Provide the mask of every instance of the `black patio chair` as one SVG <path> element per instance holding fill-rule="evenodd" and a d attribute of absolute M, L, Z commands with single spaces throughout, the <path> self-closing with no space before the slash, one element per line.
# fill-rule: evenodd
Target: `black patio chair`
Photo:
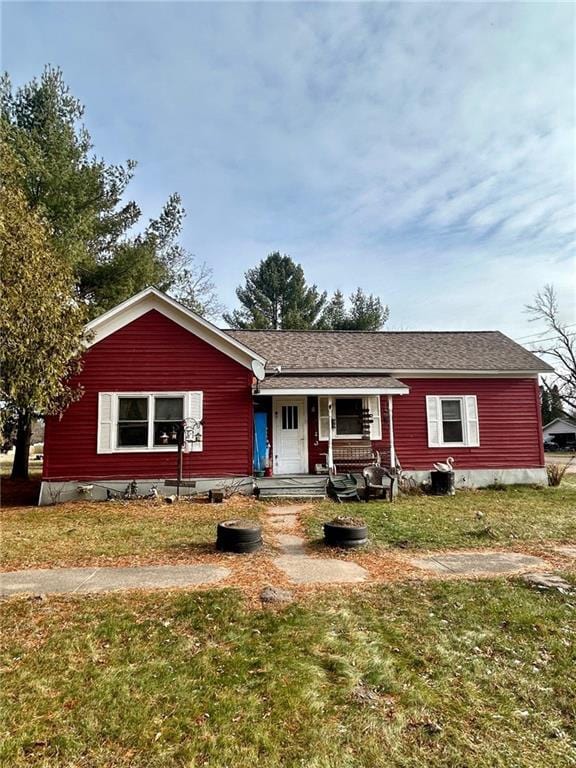
<path fill-rule="evenodd" d="M 364 496 L 366 503 L 372 498 L 387 498 L 391 503 L 393 500 L 393 492 L 394 482 L 396 478 L 396 472 L 394 468 L 386 468 L 375 465 L 371 465 L 364 468 L 362 473 L 365 483 L 365 491 Z"/>
<path fill-rule="evenodd" d="M 333 476 L 329 478 L 327 487 L 329 495 L 337 501 L 341 503 L 345 501 L 360 501 L 360 497 L 358 491 L 358 483 L 354 475 L 350 473 L 344 476 Z"/>

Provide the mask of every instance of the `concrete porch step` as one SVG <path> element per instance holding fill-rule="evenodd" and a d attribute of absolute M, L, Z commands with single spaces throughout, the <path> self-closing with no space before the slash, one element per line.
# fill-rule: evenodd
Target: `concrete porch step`
<path fill-rule="evenodd" d="M 280 475 L 268 477 L 259 477 L 255 478 L 255 482 L 259 488 L 270 487 L 324 487 L 327 482 L 327 476 L 317 475 Z"/>
<path fill-rule="evenodd" d="M 259 498 L 261 499 L 274 498 L 294 498 L 298 499 L 303 498 L 315 498 L 322 499 L 326 497 L 324 489 L 309 489 L 305 488 L 297 489 L 291 488 L 287 489 L 277 488 L 266 488 L 260 489 Z"/>
<path fill-rule="evenodd" d="M 276 477 L 258 478 L 254 481 L 260 498 L 324 498 L 326 495 L 326 477 L 318 476 L 280 476 Z"/>

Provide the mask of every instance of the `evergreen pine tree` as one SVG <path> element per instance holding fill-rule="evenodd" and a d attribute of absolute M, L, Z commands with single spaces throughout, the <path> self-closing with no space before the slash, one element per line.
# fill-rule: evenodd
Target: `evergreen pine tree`
<path fill-rule="evenodd" d="M 140 207 L 133 201 L 125 202 L 125 194 L 137 163 L 129 160 L 123 165 L 111 165 L 94 155 L 91 137 L 82 123 L 85 108 L 70 92 L 60 69 L 47 66 L 41 76 L 14 91 L 7 74 L 0 79 L 1 137 L 3 146 L 8 147 L 19 163 L 8 168 L 4 167 L 1 182 L 21 189 L 31 211 L 38 213 L 46 223 L 52 251 L 66 265 L 72 268 L 79 295 L 86 300 L 90 315 L 94 316 L 110 308 L 151 284 L 174 295 L 202 313 L 213 314 L 219 311 L 210 272 L 205 265 L 199 265 L 178 243 L 184 212 L 179 195 L 171 195 L 158 216 L 139 234 L 131 234 L 141 217 Z M 17 177 L 6 177 L 17 169 Z"/>
<path fill-rule="evenodd" d="M 322 327 L 331 330 L 339 330 L 346 329 L 349 318 L 346 308 L 344 294 L 338 289 L 328 303 L 322 315 Z"/>
<path fill-rule="evenodd" d="M 383 304 L 380 298 L 371 294 L 367 295 L 361 288 L 357 288 L 349 297 L 350 309 L 346 309 L 345 297 L 341 291 L 337 290 L 328 304 L 322 316 L 321 323 L 322 327 L 329 330 L 348 330 L 371 331 L 380 330 L 385 323 L 389 315 L 389 308 Z"/>
<path fill-rule="evenodd" d="M 562 418 L 565 414 L 564 415 L 563 403 L 560 395 L 558 385 L 553 385 L 550 390 L 550 420 L 553 420 L 557 418 Z"/>
<path fill-rule="evenodd" d="M 256 267 L 248 270 L 245 274 L 245 285 L 237 287 L 236 294 L 242 306 L 231 313 L 224 313 L 224 320 L 233 328 L 254 329 L 308 329 L 316 327 L 326 300 L 326 292 L 320 293 L 315 285 L 307 285 L 302 267 L 294 262 L 288 255 L 282 255 L 278 252 L 273 252 Z"/>
<path fill-rule="evenodd" d="M 545 425 L 549 423 L 552 419 L 551 414 L 551 397 L 549 391 L 544 387 L 540 387 L 541 401 L 541 412 L 542 424 Z"/>

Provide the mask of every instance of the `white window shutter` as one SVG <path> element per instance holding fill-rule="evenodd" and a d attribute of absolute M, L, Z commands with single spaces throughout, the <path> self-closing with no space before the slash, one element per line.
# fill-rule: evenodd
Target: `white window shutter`
<path fill-rule="evenodd" d="M 113 451 L 114 443 L 114 416 L 113 412 L 114 402 L 114 395 L 111 393 L 99 393 L 98 398 L 98 421 L 97 444 L 97 454 L 110 453 Z"/>
<path fill-rule="evenodd" d="M 329 422 L 328 397 L 318 397 L 318 440 L 329 440 Z"/>
<path fill-rule="evenodd" d="M 365 398 L 364 399 L 364 407 L 368 409 L 372 417 L 372 422 L 370 425 L 370 440 L 382 440 L 381 412 L 380 405 L 380 396 L 370 396 Z"/>
<path fill-rule="evenodd" d="M 428 447 L 436 447 L 442 445 L 442 435 L 441 412 L 440 399 L 435 396 L 426 396 L 427 423 L 428 427 Z"/>
<path fill-rule="evenodd" d="M 187 397 L 188 407 L 187 417 L 194 418 L 197 422 L 201 422 L 203 418 L 203 391 L 198 391 L 196 392 L 189 392 Z M 201 452 L 203 449 L 203 428 L 201 424 L 199 435 L 199 440 L 191 444 L 189 449 L 193 452 Z"/>
<path fill-rule="evenodd" d="M 477 406 L 477 399 L 475 395 L 465 396 L 465 411 L 466 427 L 467 445 L 472 446 L 480 446 L 479 431 L 479 426 Z"/>

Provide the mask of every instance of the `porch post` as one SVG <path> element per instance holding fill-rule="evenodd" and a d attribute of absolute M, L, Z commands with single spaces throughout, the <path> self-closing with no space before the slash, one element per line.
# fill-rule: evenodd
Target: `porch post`
<path fill-rule="evenodd" d="M 395 467 L 396 463 L 395 447 L 394 442 L 393 410 L 393 396 L 388 394 L 388 403 L 389 425 L 389 433 L 390 455 L 390 463 L 391 467 Z"/>
<path fill-rule="evenodd" d="M 328 433 L 328 447 L 327 462 L 329 474 L 332 474 L 333 470 L 333 455 L 332 432 L 332 420 L 333 402 L 332 397 L 328 397 L 328 424 L 329 428 Z"/>

